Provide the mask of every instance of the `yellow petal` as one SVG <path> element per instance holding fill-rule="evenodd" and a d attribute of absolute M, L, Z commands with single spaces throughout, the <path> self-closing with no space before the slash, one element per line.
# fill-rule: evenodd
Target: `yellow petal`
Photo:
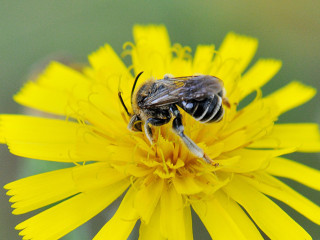
<path fill-rule="evenodd" d="M 198 45 L 196 50 L 193 62 L 193 74 L 199 74 L 197 73 L 205 74 L 209 74 L 209 71 L 212 65 L 212 60 L 214 52 L 214 46 L 212 45 Z"/>
<path fill-rule="evenodd" d="M 264 100 L 266 104 L 270 104 L 272 106 L 277 110 L 278 114 L 281 114 L 291 109 L 301 105 L 308 101 L 316 94 L 316 90 L 313 88 L 296 81 L 294 81 L 289 84 L 264 98 Z"/>
<path fill-rule="evenodd" d="M 237 112 L 235 116 L 231 121 L 227 128 L 224 129 L 222 133 L 221 132 L 222 137 L 231 135 L 233 133 L 237 131 L 241 131 L 243 129 L 245 130 L 253 128 L 254 129 L 258 129 L 262 130 L 263 129 L 275 120 L 275 117 L 270 114 L 270 109 L 259 98 L 248 105 L 244 108 Z"/>
<path fill-rule="evenodd" d="M 124 167 L 124 172 L 129 174 L 135 177 L 139 177 L 137 178 L 143 177 L 147 175 L 152 174 L 153 170 L 152 168 L 149 168 L 145 166 L 138 164 L 135 165 L 127 166 Z"/>
<path fill-rule="evenodd" d="M 122 163 L 126 163 L 127 165 L 119 164 L 113 166 L 118 169 L 123 169 L 123 172 L 135 174 L 140 177 L 153 170 L 150 168 L 146 167 L 149 162 L 154 166 L 160 163 L 150 162 L 152 160 L 146 161 L 148 153 L 133 144 L 137 144 L 132 139 L 122 138 L 116 139 L 112 144 L 104 139 L 100 139 L 93 133 L 90 135 L 88 134 L 83 142 L 77 144 L 76 152 L 79 159 L 87 159 L 91 161 L 102 161 Z M 127 144 L 132 146 L 122 146 L 122 144 Z M 141 161 L 144 165 L 138 165 Z M 133 172 L 136 170 L 138 172 Z"/>
<path fill-rule="evenodd" d="M 109 144 L 116 141 L 113 139 L 120 130 L 118 126 L 112 128 L 112 122 L 104 121 L 110 124 L 103 124 L 104 129 L 113 132 L 109 135 L 100 136 L 95 129 L 88 125 L 83 125 L 67 121 L 55 119 L 49 119 L 17 115 L 1 115 L 0 118 L 1 123 L 0 130 L 9 147 L 10 151 L 16 155 L 44 160 L 67 162 L 92 161 L 104 161 L 110 159 L 110 153 L 114 152 L 119 150 L 117 146 Z M 122 138 L 118 138 L 119 145 L 121 145 Z M 133 144 L 132 139 L 128 138 L 131 141 L 127 144 Z M 105 115 L 102 115 L 104 120 L 106 120 Z M 128 151 L 133 151 L 131 146 Z"/>
<path fill-rule="evenodd" d="M 25 106 L 49 113 L 66 116 L 67 115 L 71 115 L 72 111 L 68 107 L 68 102 L 71 96 L 67 92 L 61 91 L 40 85 L 32 81 L 28 81 L 23 87 L 18 94 L 14 95 L 14 100 L 18 103 Z"/>
<path fill-rule="evenodd" d="M 94 70 L 98 72 L 101 71 L 105 71 L 105 74 L 107 74 L 107 76 L 115 74 L 119 74 L 119 76 L 127 71 L 127 67 L 125 65 L 119 57 L 115 52 L 110 45 L 106 44 L 106 45 L 102 47 L 98 50 L 90 55 L 89 56 L 88 58 L 91 65 L 94 69 Z"/>
<path fill-rule="evenodd" d="M 20 214 L 37 209 L 78 193 L 78 189 L 74 188 L 74 182 L 72 178 L 72 167 L 64 169 L 53 171 L 46 173 L 36 175 L 21 179 L 10 183 L 4 186 L 5 189 L 8 189 L 7 195 L 11 195 L 10 202 L 16 202 L 11 207 L 16 208 L 13 212 L 13 214 Z"/>
<path fill-rule="evenodd" d="M 20 234 L 26 239 L 42 240 L 45 239 L 58 239 L 87 221 L 96 215 L 111 203 L 127 188 L 129 184 L 128 180 L 125 180 L 101 189 L 102 188 L 88 192 L 79 194 L 71 198 L 32 217 L 16 226 L 16 229 L 21 230 Z M 89 203 L 90 207 L 87 207 Z"/>
<path fill-rule="evenodd" d="M 52 63 L 37 82 L 29 82 L 15 97 L 16 101 L 24 105 L 54 114 L 63 115 L 74 118 L 83 118 L 93 124 L 98 126 L 109 134 L 110 130 L 114 125 L 115 119 L 122 119 L 121 115 L 119 99 L 117 95 L 120 79 L 123 74 L 128 77 L 122 77 L 122 84 L 120 89 L 125 87 L 125 91 L 130 92 L 131 88 L 128 83 L 128 79 L 132 79 L 128 73 L 122 72 L 117 75 L 114 71 L 109 80 L 107 73 L 102 75 L 99 79 L 106 82 L 91 81 L 84 75 L 58 63 Z M 109 123 L 109 129 L 105 126 L 106 119 Z M 66 80 L 65 85 L 59 80 Z M 117 121 L 121 124 L 125 125 L 123 121 Z M 116 71 L 116 61 L 115 60 L 114 67 Z M 99 71 L 94 73 L 99 76 Z M 118 129 L 116 126 L 114 130 Z M 109 55 L 112 56 L 111 52 Z M 103 118 L 99 114 L 103 116 Z"/>
<path fill-rule="evenodd" d="M 105 87 L 109 89 L 113 92 L 112 98 L 108 97 L 108 103 L 114 99 L 119 101 L 117 94 L 118 88 L 125 93 L 130 93 L 133 82 L 133 78 L 129 72 L 126 66 L 115 52 L 110 45 L 106 44 L 106 45 L 102 47 L 98 50 L 89 56 L 89 61 L 93 69 L 91 69 L 92 76 L 96 82 L 101 84 L 100 88 Z M 128 106 L 130 106 L 129 101 L 125 101 Z M 125 100 L 127 100 L 127 96 L 123 96 Z M 109 106 L 109 104 L 105 104 L 105 106 Z"/>
<path fill-rule="evenodd" d="M 185 54 L 184 52 L 182 56 L 173 57 L 169 67 L 168 68 L 167 72 L 173 75 L 178 77 L 181 76 L 189 76 L 194 74 L 192 71 L 192 62 L 190 58 L 186 58 Z"/>
<path fill-rule="evenodd" d="M 105 163 L 95 163 L 87 165 L 83 165 L 49 172 L 32 176 L 12 182 L 3 187 L 9 190 L 6 195 L 11 195 L 10 202 L 14 202 L 11 208 L 15 208 L 12 214 L 22 214 L 48 205 L 80 192 L 84 192 L 99 188 L 105 187 L 120 181 L 127 177 L 127 176 L 110 167 Z"/>
<path fill-rule="evenodd" d="M 45 71 L 39 78 L 36 83 L 32 82 L 27 83 L 23 89 L 20 92 L 14 96 L 15 101 L 23 105 L 41 110 L 47 112 L 60 115 L 64 115 L 69 114 L 70 109 L 67 108 L 69 99 L 73 89 L 75 85 L 83 84 L 88 86 L 89 82 L 87 78 L 77 71 L 60 63 L 54 62 L 49 65 Z"/>
<path fill-rule="evenodd" d="M 119 152 L 122 156 L 129 151 L 127 147 L 123 147 L 112 143 L 117 143 L 108 135 L 101 135 L 94 130 L 92 131 L 89 130 L 83 135 L 83 139 L 79 139 L 77 142 L 77 147 L 75 151 L 79 159 L 86 159 L 89 161 L 108 161 L 112 158 L 110 156 L 115 152 Z M 134 147 L 130 147 L 131 152 Z M 133 155 L 131 153 L 129 156 Z"/>
<path fill-rule="evenodd" d="M 244 130 L 240 130 L 220 140 L 219 142 L 223 143 L 223 152 L 227 152 L 243 146 L 243 145 L 249 141 L 248 137 L 247 139 L 246 131 Z"/>
<path fill-rule="evenodd" d="M 44 160 L 64 162 L 73 162 L 82 161 L 81 159 L 77 159 L 75 152 L 75 148 L 77 139 L 81 139 L 80 133 L 81 125 L 71 122 L 55 119 L 49 119 L 20 115 L 1 115 L 0 118 L 1 124 L 1 128 L 0 132 L 2 132 L 10 151 L 14 154 L 19 156 Z"/>
<path fill-rule="evenodd" d="M 220 191 L 215 193 L 214 198 L 210 199 L 211 200 L 196 201 L 192 203 L 192 207 L 196 212 L 205 226 L 212 238 L 213 239 L 263 239 L 259 232 L 253 223 L 245 213 L 236 202 L 226 196 L 226 194 Z"/>
<path fill-rule="evenodd" d="M 81 112 L 81 116 L 95 126 L 109 138 L 113 139 L 117 137 L 118 135 L 122 133 L 123 135 L 123 129 L 126 129 L 126 126 L 120 114 L 120 110 L 118 113 L 119 115 L 112 118 L 109 114 L 107 114 L 92 104 L 86 101 L 81 101 L 83 102 L 78 102 L 77 107 Z M 104 102 L 108 102 L 107 100 Z"/>
<path fill-rule="evenodd" d="M 151 240 L 149 239 L 156 240 L 166 240 L 166 238 L 161 235 L 160 226 L 160 204 L 158 204 L 153 213 L 148 224 L 144 223 L 146 222 L 141 222 L 140 228 L 139 231 L 139 240 Z"/>
<path fill-rule="evenodd" d="M 142 222 L 141 223 L 139 234 L 139 240 L 150 240 L 148 239 L 162 240 L 169 239 L 164 237 L 161 233 L 160 226 L 161 226 L 160 219 L 160 212 L 161 214 L 160 208 L 160 204 L 158 204 L 150 220 L 149 224 L 144 224 L 146 223 Z M 187 233 L 186 234 L 186 240 L 193 240 L 192 225 L 191 211 L 190 207 L 186 207 L 183 211 L 184 211 L 184 218 L 186 226 Z"/>
<path fill-rule="evenodd" d="M 185 207 L 184 207 L 183 211 L 184 215 L 185 228 L 186 232 L 186 240 L 193 240 L 193 233 L 192 222 L 191 207 L 189 206 Z"/>
<path fill-rule="evenodd" d="M 270 239 L 311 239 L 311 236 L 298 224 L 289 216 L 278 206 L 268 198 L 253 187 L 248 184 L 240 178 L 235 175 L 233 181 L 226 185 L 223 189 L 226 193 L 228 195 L 242 206 L 248 213 L 253 220 L 262 231 L 267 234 Z"/>
<path fill-rule="evenodd" d="M 317 190 L 320 191 L 320 171 L 288 159 L 277 157 L 279 158 L 274 158 L 270 163 L 270 164 L 266 170 L 269 173 L 276 176 L 288 178 L 294 180 L 303 184 L 309 187 Z"/>
<path fill-rule="evenodd" d="M 136 25 L 133 29 L 134 40 L 136 45 L 136 47 L 132 49 L 132 58 L 134 69 L 136 75 L 141 71 L 145 72 L 143 77 L 146 76 L 152 76 L 158 79 L 163 77 L 167 73 L 167 68 L 171 59 L 171 49 L 169 37 L 166 28 L 162 25 L 154 26 L 156 25 L 142 26 Z"/>
<path fill-rule="evenodd" d="M 312 221 L 320 225 L 320 207 L 316 205 L 309 200 L 280 181 L 273 177 L 267 174 L 262 173 L 260 174 L 252 174 L 252 177 L 246 177 L 238 176 L 243 180 L 255 187 L 255 188 L 261 192 L 279 200 L 285 203 Z"/>
<path fill-rule="evenodd" d="M 160 205 L 161 207 L 160 219 L 161 223 L 160 223 L 162 235 L 169 239 L 175 240 L 173 239 L 189 240 L 192 235 L 192 227 L 190 223 L 191 213 L 188 206 L 184 206 L 183 200 L 181 195 L 177 193 L 173 186 L 171 185 L 164 187 L 164 191 L 161 197 Z"/>
<path fill-rule="evenodd" d="M 72 97 L 69 101 L 69 108 L 73 110 L 73 115 L 78 119 L 84 120 L 89 122 L 93 125 L 104 131 L 106 135 L 111 135 L 112 137 L 119 132 L 119 127 L 126 128 L 126 124 L 123 120 L 121 114 L 121 110 L 123 110 L 118 97 L 118 90 L 113 90 L 105 86 L 100 84 L 89 86 L 82 84 L 74 87 L 72 93 Z M 108 124 L 104 123 L 108 122 Z"/>
<path fill-rule="evenodd" d="M 163 185 L 163 179 L 160 179 L 156 178 L 152 180 L 150 184 L 146 183 L 140 185 L 141 190 L 140 188 L 136 193 L 136 194 L 134 202 L 134 207 L 137 211 L 142 221 L 148 224 L 155 208 L 157 205 L 159 200 L 162 193 Z"/>
<path fill-rule="evenodd" d="M 177 176 L 173 178 L 172 177 L 172 182 L 178 194 L 187 194 L 189 195 L 198 193 L 202 191 L 203 190 L 202 183 L 194 176 L 183 176 L 181 177 Z"/>
<path fill-rule="evenodd" d="M 260 59 L 245 73 L 239 82 L 238 86 L 239 88 L 240 93 L 239 100 L 243 99 L 246 96 L 252 92 L 258 89 L 268 82 L 279 70 L 281 66 L 281 61 L 270 59 Z"/>
<path fill-rule="evenodd" d="M 241 173 L 250 172 L 262 169 L 265 169 L 268 165 L 271 159 L 275 157 L 290 153 L 295 151 L 295 148 L 285 148 L 287 149 L 273 150 L 257 150 L 243 149 L 235 150 L 231 152 L 228 154 L 230 157 L 234 157 L 238 156 L 240 157 L 239 161 L 235 161 L 234 164 L 226 165 L 223 164 L 223 158 L 219 163 L 223 166 L 222 170 L 224 171 L 231 172 L 236 172 Z"/>
<path fill-rule="evenodd" d="M 250 62 L 254 55 L 256 51 L 258 44 L 257 39 L 252 38 L 235 34 L 236 33 L 229 33 L 225 38 L 223 42 L 218 50 L 218 52 L 214 58 L 212 66 L 213 66 L 210 71 L 210 75 L 216 76 L 224 82 L 228 94 L 233 91 L 235 86 L 236 81 L 240 78 L 241 74 L 245 69 Z"/>
<path fill-rule="evenodd" d="M 297 151 L 304 152 L 316 152 L 320 151 L 320 138 L 319 129 L 317 124 L 307 123 L 301 123 L 297 124 L 276 124 L 273 128 L 270 134 L 269 134 L 264 138 L 258 140 L 253 143 L 248 147 L 255 148 L 276 148 L 297 147 Z"/>
<path fill-rule="evenodd" d="M 133 207 L 136 190 L 132 186 L 126 194 L 114 216 L 109 220 L 97 234 L 92 240 L 106 240 L 104 239 L 120 240 L 127 239 L 131 232 L 138 219 L 137 211 Z"/>
<path fill-rule="evenodd" d="M 93 163 L 85 165 L 81 165 L 73 168 L 72 171 L 72 176 L 74 183 L 74 187 L 76 188 L 81 192 L 85 192 L 93 190 L 99 188 L 103 188 L 107 186 L 111 185 L 123 180 L 129 176 L 118 171 L 112 167 L 107 163 L 102 162 L 102 163 L 96 162 L 98 163 Z"/>

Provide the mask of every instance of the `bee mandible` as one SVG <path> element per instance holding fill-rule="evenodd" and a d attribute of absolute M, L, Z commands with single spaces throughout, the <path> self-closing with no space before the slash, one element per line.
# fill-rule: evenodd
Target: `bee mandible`
<path fill-rule="evenodd" d="M 173 116 L 172 127 L 174 132 L 180 137 L 191 153 L 204 160 L 208 163 L 216 165 L 213 160 L 184 133 L 184 127 L 182 123 L 182 116 L 177 106 L 178 106 L 198 121 L 205 123 L 219 122 L 224 117 L 224 109 L 223 104 L 230 108 L 230 104 L 225 96 L 225 91 L 222 81 L 216 77 L 208 75 L 202 75 L 178 77 L 174 77 L 170 75 L 165 75 L 163 79 L 156 80 L 152 79 L 147 81 L 135 92 L 136 83 L 143 72 L 141 72 L 136 76 L 131 93 L 131 102 L 133 114 L 129 112 L 122 98 L 120 90 L 118 94 L 121 102 L 126 112 L 131 118 L 128 125 L 128 129 L 135 131 L 142 131 L 142 127 L 152 146 L 153 143 L 153 135 L 151 126 L 160 126 L 168 123 Z"/>

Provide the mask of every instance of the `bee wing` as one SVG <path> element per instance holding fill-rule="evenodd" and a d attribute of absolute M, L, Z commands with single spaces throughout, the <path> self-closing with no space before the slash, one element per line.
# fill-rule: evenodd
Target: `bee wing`
<path fill-rule="evenodd" d="M 145 99 L 144 100 L 144 107 L 148 108 L 149 107 L 161 106 L 171 104 L 177 103 L 181 101 L 196 100 L 202 100 L 209 96 L 216 94 L 222 91 L 223 85 L 222 81 L 215 77 L 208 75 L 200 75 L 198 76 L 191 76 L 172 78 L 167 78 L 156 81 L 157 89 L 156 91 Z"/>

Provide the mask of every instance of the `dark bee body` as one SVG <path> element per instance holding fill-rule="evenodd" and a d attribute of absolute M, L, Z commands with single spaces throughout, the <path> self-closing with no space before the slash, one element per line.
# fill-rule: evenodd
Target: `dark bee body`
<path fill-rule="evenodd" d="M 151 126 L 160 126 L 167 123 L 174 117 L 172 124 L 173 129 L 176 134 L 180 136 L 183 141 L 192 153 L 210 163 L 213 161 L 188 137 L 184 133 L 184 128 L 182 124 L 181 115 L 177 107 L 178 106 L 197 120 L 204 123 L 217 122 L 223 118 L 224 113 L 223 102 L 228 106 L 230 105 L 224 95 L 224 90 L 222 81 L 215 77 L 208 75 L 198 75 L 200 76 L 177 77 L 177 78 L 166 76 L 163 79 L 146 81 L 132 96 L 132 106 L 134 113 L 129 123 L 128 128 L 132 130 L 142 131 L 142 124 L 146 135 L 151 143 L 153 142 Z M 129 114 L 123 102 L 120 93 L 119 95 L 120 99 L 128 114 Z M 136 78 L 132 92 L 133 93 L 136 82 L 141 73 Z"/>
<path fill-rule="evenodd" d="M 200 76 L 173 78 L 167 77 L 163 79 L 155 81 L 149 81 L 142 85 L 134 96 L 133 103 L 134 112 L 136 115 L 139 111 L 140 118 L 144 121 L 149 117 L 160 119 L 171 119 L 170 109 L 172 109 L 173 105 L 177 105 L 197 120 L 204 123 L 216 122 L 221 120 L 224 114 L 224 110 L 222 105 L 223 89 L 221 81 L 213 76 L 202 75 Z"/>
<path fill-rule="evenodd" d="M 148 103 L 145 102 L 148 100 L 148 96 L 156 95 L 155 94 L 160 90 L 166 88 L 162 85 L 160 85 L 154 81 L 149 81 L 144 84 L 141 87 L 137 92 L 134 97 L 136 98 L 133 104 L 137 105 L 137 106 L 134 110 L 135 113 L 138 112 L 137 109 L 139 109 L 143 110 L 144 115 L 151 116 L 162 119 L 166 119 L 171 117 L 169 110 L 170 105 L 166 105 L 159 107 L 155 108 L 149 107 Z"/>
<path fill-rule="evenodd" d="M 221 97 L 217 95 L 213 95 L 213 96 L 201 101 L 192 100 L 188 101 L 182 101 L 176 104 L 197 120 L 204 123 L 218 122 L 222 119 L 224 112 L 223 106 L 222 105 L 222 101 Z"/>

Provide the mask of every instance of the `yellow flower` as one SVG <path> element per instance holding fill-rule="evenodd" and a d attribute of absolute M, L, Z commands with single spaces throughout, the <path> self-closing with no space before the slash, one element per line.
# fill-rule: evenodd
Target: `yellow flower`
<path fill-rule="evenodd" d="M 308 233 L 280 208 L 269 196 L 285 203 L 315 223 L 320 225 L 320 208 L 276 178 L 281 177 L 292 179 L 316 190 L 320 190 L 320 175 L 318 171 L 280 156 L 294 152 L 320 152 L 320 140 L 318 126 L 312 123 L 274 124 L 279 115 L 306 102 L 314 96 L 315 90 L 298 82 L 292 82 L 269 96 L 262 96 L 260 88 L 276 74 L 282 65 L 280 61 L 269 59 L 260 59 L 245 71 L 257 48 L 257 39 L 231 33 L 227 35 L 218 51 L 211 45 L 198 45 L 193 58 L 189 48 L 177 44 L 171 45 L 165 26 L 134 26 L 134 43 L 125 44 L 124 56 L 131 55 L 132 65 L 127 67 L 108 44 L 89 56 L 90 65 L 80 72 L 56 62 L 52 62 L 36 82 L 29 81 L 14 98 L 19 104 L 61 116 L 65 120 L 18 115 L 1 115 L 0 142 L 7 144 L 12 153 L 20 156 L 42 160 L 75 163 L 73 167 L 36 175 L 10 183 L 5 186 L 13 202 L 14 214 L 21 214 L 56 203 L 46 210 L 21 223 L 16 227 L 26 239 L 58 239 L 92 218 L 125 192 L 124 198 L 115 214 L 98 233 L 94 239 L 127 239 L 137 221 L 141 220 L 140 239 L 193 239 L 191 207 L 195 210 L 213 239 L 262 239 L 257 226 L 272 239 L 311 239 Z M 169 73 L 175 76 L 188 76 L 196 74 L 207 74 L 219 77 L 223 81 L 231 107 L 227 108 L 222 122 L 208 124 L 202 124 L 181 110 L 185 132 L 218 166 L 213 166 L 194 156 L 171 130 L 171 123 L 153 128 L 155 144 L 151 145 L 143 132 L 132 132 L 127 129 L 128 119 L 118 97 L 118 89 L 121 89 L 124 100 L 131 113 L 130 94 L 135 75 L 144 70 L 138 84 L 152 77 L 158 79 Z M 256 98 L 240 109 L 238 103 L 247 96 L 256 91 Z"/>

